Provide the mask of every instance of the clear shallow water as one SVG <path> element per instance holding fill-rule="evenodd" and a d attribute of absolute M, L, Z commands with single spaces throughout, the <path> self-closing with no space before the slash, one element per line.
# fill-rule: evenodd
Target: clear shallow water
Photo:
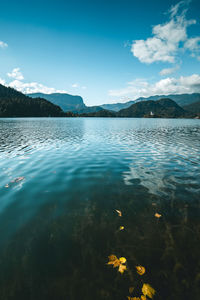
<path fill-rule="evenodd" d="M 152 119 L 63 118 L 42 119 L 0 119 L 0 299 L 18 299 L 23 300 L 48 299 L 127 299 L 129 286 L 135 286 L 135 295 L 140 295 L 141 283 L 148 282 L 157 290 L 155 299 L 199 299 L 200 291 L 200 264 L 199 260 L 200 242 L 200 120 Z M 109 254 L 126 257 L 129 270 L 122 275 L 106 264 Z M 147 271 L 143 277 L 138 278 L 134 267 L 138 264 L 144 265 Z M 121 218 L 115 213 L 114 209 L 120 209 L 124 213 Z M 157 212 L 163 215 L 159 220 L 153 216 Z M 126 226 L 124 231 L 118 231 L 120 225 Z"/>

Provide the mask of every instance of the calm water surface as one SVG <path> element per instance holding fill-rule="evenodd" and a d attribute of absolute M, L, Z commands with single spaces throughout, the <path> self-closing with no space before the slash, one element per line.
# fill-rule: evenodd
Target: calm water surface
<path fill-rule="evenodd" d="M 150 119 L 58 118 L 34 119 L 0 119 L 0 300 L 64 300 L 95 299 L 124 300 L 129 296 L 129 286 L 135 286 L 133 296 L 141 296 L 142 283 L 148 283 L 156 289 L 155 299 L 200 299 L 200 164 L 200 120 Z M 122 275 L 106 263 L 110 254 L 126 257 L 128 270 Z M 136 272 L 135 265 L 145 265 L 146 273 L 140 277 Z M 118 216 L 114 209 L 122 210 L 122 217 Z M 155 217 L 155 212 L 163 215 L 159 219 Z M 120 226 L 126 227 L 123 231 L 118 230 Z"/>

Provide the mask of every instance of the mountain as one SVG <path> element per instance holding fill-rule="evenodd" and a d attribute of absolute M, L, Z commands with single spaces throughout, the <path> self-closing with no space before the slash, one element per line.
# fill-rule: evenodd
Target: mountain
<path fill-rule="evenodd" d="M 133 101 L 129 101 L 124 103 L 122 103 L 106 104 L 100 105 L 103 109 L 108 110 L 114 111 L 117 112 L 121 110 L 122 109 L 130 107 L 132 104 L 136 103 L 136 100 L 131 100 Z"/>
<path fill-rule="evenodd" d="M 138 102 L 152 100 L 157 100 L 165 98 L 169 98 L 174 101 L 179 105 L 182 107 L 186 105 L 200 101 L 200 93 L 194 93 L 192 94 L 184 94 L 176 95 L 172 94 L 170 95 L 158 95 L 147 97 L 148 98 L 141 97 L 131 101 L 129 101 L 125 103 L 105 104 L 101 105 L 100 106 L 105 109 L 116 111 L 130 107 L 131 105 L 136 103 Z"/>
<path fill-rule="evenodd" d="M 117 116 L 122 117 L 150 117 L 171 118 L 175 118 L 188 117 L 192 116 L 192 113 L 187 112 L 174 101 L 168 98 L 164 98 L 156 101 L 151 100 L 138 102 L 134 104 L 133 104 L 128 108 L 120 110 L 117 114 Z"/>
<path fill-rule="evenodd" d="M 64 112 L 70 111 L 73 112 L 77 112 L 77 111 L 85 109 L 86 107 L 81 96 L 76 96 L 64 93 L 54 93 L 50 94 L 38 93 L 31 93 L 33 94 L 28 94 L 29 97 L 36 98 L 43 98 L 51 102 L 56 105 L 60 106 Z"/>
<path fill-rule="evenodd" d="M 193 113 L 185 110 L 181 107 L 174 101 L 168 98 L 164 98 L 156 101 L 151 100 L 138 102 L 133 104 L 129 107 L 125 109 L 123 109 L 118 112 L 114 112 L 106 110 L 104 110 L 94 113 L 80 115 L 80 116 L 91 117 L 134 117 L 139 118 L 143 117 L 164 118 L 191 118 L 195 117 L 196 114 Z"/>
<path fill-rule="evenodd" d="M 183 107 L 184 109 L 200 116 L 200 101 L 194 103 L 187 105 L 186 105 Z"/>
<path fill-rule="evenodd" d="M 61 108 L 44 99 L 40 98 L 36 98 L 34 99 L 27 96 L 9 87 L 6 87 L 0 84 L 0 117 L 60 117 L 64 116 L 64 113 Z"/>
<path fill-rule="evenodd" d="M 75 112 L 79 113 L 77 114 L 90 113 L 96 113 L 96 112 L 104 110 L 101 106 L 86 106 L 86 107 Z"/>
<path fill-rule="evenodd" d="M 84 117 L 114 117 L 118 116 L 116 114 L 116 112 L 114 112 L 107 110 L 101 109 L 103 110 L 101 110 L 94 112 L 80 114 L 77 116 Z"/>
<path fill-rule="evenodd" d="M 61 107 L 64 112 L 71 112 L 80 114 L 85 113 L 90 113 L 97 112 L 104 109 L 100 106 L 86 106 L 81 96 L 76 96 L 68 94 L 62 93 L 42 94 L 44 93 L 32 93 L 34 94 L 29 94 L 27 95 L 33 98 L 41 97 Z"/>

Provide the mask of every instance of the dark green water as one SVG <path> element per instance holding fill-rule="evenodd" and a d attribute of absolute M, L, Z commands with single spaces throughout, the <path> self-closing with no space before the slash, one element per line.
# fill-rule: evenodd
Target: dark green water
<path fill-rule="evenodd" d="M 156 291 L 155 299 L 200 299 L 200 124 L 200 120 L 129 119 L 77 118 L 57 119 L 0 119 L 0 300 L 77 300 L 81 299 L 94 300 L 125 300 L 129 294 L 128 290 L 131 285 L 135 287 L 134 296 L 140 296 L 142 283 L 149 283 Z M 128 270 L 122 275 L 110 266 L 106 265 L 110 254 L 126 257 Z M 146 267 L 146 273 L 142 276 L 136 275 L 135 266 L 140 264 Z M 115 208 L 122 211 L 122 217 L 118 217 Z M 155 212 L 163 216 L 159 219 L 154 217 Z M 122 231 L 118 230 L 121 225 L 126 228 Z"/>

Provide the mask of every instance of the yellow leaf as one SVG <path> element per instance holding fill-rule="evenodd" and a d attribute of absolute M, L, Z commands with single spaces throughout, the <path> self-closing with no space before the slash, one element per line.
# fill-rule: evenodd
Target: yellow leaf
<path fill-rule="evenodd" d="M 142 292 L 144 296 L 147 296 L 152 299 L 155 293 L 155 290 L 148 284 L 144 283 L 142 288 Z"/>
<path fill-rule="evenodd" d="M 146 300 L 146 296 L 142 295 L 141 296 L 141 300 Z"/>
<path fill-rule="evenodd" d="M 109 260 L 107 264 L 109 265 L 113 265 L 114 269 L 115 267 L 119 267 L 118 271 L 121 273 L 124 273 L 125 269 L 126 271 L 126 266 L 122 264 L 125 264 L 126 263 L 126 259 L 125 257 L 121 257 L 118 259 L 115 255 L 111 255 L 107 258 L 109 258 Z"/>
<path fill-rule="evenodd" d="M 136 266 L 137 273 L 140 275 L 143 275 L 144 274 L 146 270 L 144 269 L 146 268 L 140 265 L 138 266 Z"/>
<path fill-rule="evenodd" d="M 120 262 L 117 258 L 117 260 L 113 262 L 113 266 L 114 268 L 120 266 Z"/>
<path fill-rule="evenodd" d="M 116 210 L 116 212 L 117 212 L 119 217 L 121 217 L 122 216 L 122 212 L 120 210 Z"/>
<path fill-rule="evenodd" d="M 119 271 L 122 275 L 127 268 L 126 267 L 126 265 L 120 264 L 118 271 Z"/>
<path fill-rule="evenodd" d="M 108 257 L 109 261 L 113 261 L 117 260 L 117 257 L 115 255 L 111 255 L 109 256 Z"/>
<path fill-rule="evenodd" d="M 160 218 L 162 215 L 158 213 L 154 213 L 156 214 L 154 215 L 156 218 Z"/>
<path fill-rule="evenodd" d="M 115 255 L 111 255 L 108 257 L 109 261 L 107 264 L 109 265 L 113 265 L 114 268 L 120 265 L 120 261 Z"/>
<path fill-rule="evenodd" d="M 124 230 L 124 226 L 120 226 L 119 229 L 120 230 Z"/>
<path fill-rule="evenodd" d="M 134 287 L 129 287 L 129 293 L 132 294 L 134 289 Z"/>
<path fill-rule="evenodd" d="M 124 257 L 120 257 L 119 259 L 120 263 L 124 264 L 125 262 L 126 264 L 126 258 Z"/>

